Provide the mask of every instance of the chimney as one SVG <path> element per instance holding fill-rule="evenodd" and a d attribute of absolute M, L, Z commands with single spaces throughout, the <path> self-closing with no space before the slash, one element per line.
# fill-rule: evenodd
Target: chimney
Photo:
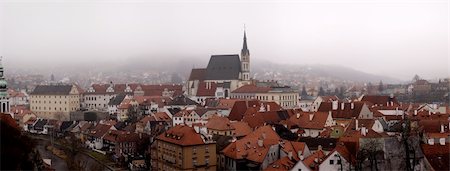
<path fill-rule="evenodd" d="M 270 111 L 270 106 L 271 105 L 267 104 L 267 111 Z"/>
<path fill-rule="evenodd" d="M 263 147 L 263 140 L 262 139 L 258 139 L 257 143 L 259 147 Z"/>
<path fill-rule="evenodd" d="M 341 110 L 344 110 L 345 104 L 343 101 L 341 104 Z"/>
<path fill-rule="evenodd" d="M 312 121 L 314 117 L 314 115 L 315 114 L 311 113 L 309 115 L 309 121 Z"/>
<path fill-rule="evenodd" d="M 352 102 L 351 105 L 351 109 L 354 109 L 354 102 Z"/>
<path fill-rule="evenodd" d="M 338 108 L 338 101 L 332 101 L 332 110 L 337 110 Z"/>
<path fill-rule="evenodd" d="M 293 154 L 291 150 L 290 152 L 289 150 L 288 155 L 289 160 L 292 160 Z"/>
<path fill-rule="evenodd" d="M 414 114 L 416 117 L 417 114 L 417 110 L 414 110 Z"/>
<path fill-rule="evenodd" d="M 389 106 L 389 100 L 386 104 L 386 106 Z"/>
<path fill-rule="evenodd" d="M 318 163 L 318 158 L 315 158 L 314 161 L 316 163 Z"/>
<path fill-rule="evenodd" d="M 391 106 L 394 106 L 394 104 L 392 100 L 391 102 Z"/>
<path fill-rule="evenodd" d="M 322 146 L 320 145 L 318 145 L 318 151 L 322 150 Z"/>
<path fill-rule="evenodd" d="M 431 111 L 428 111 L 428 114 L 431 115 Z"/>
<path fill-rule="evenodd" d="M 359 122 L 357 118 L 355 121 L 355 130 L 358 130 L 359 124 L 358 126 Z"/>
<path fill-rule="evenodd" d="M 296 116 L 297 119 L 299 119 L 300 115 L 300 113 L 297 113 Z"/>
<path fill-rule="evenodd" d="M 439 139 L 440 145 L 445 145 L 445 138 L 441 138 Z"/>
<path fill-rule="evenodd" d="M 441 125 L 441 133 L 444 133 L 445 131 L 444 125 L 442 123 Z"/>
<path fill-rule="evenodd" d="M 199 126 L 195 125 L 194 128 L 195 131 L 198 135 L 199 132 L 199 128 L 200 130 Z"/>
<path fill-rule="evenodd" d="M 301 160 L 302 154 L 302 150 L 299 150 L 297 154 L 297 155 Z"/>
<path fill-rule="evenodd" d="M 428 138 L 428 144 L 430 145 L 434 145 L 434 138 L 430 138 L 429 140 Z"/>
<path fill-rule="evenodd" d="M 366 134 L 367 132 L 365 127 L 361 127 L 361 134 L 362 136 L 366 136 Z"/>

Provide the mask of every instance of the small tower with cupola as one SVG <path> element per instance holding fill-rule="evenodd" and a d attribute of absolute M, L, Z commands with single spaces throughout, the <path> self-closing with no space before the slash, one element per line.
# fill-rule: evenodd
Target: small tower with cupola
<path fill-rule="evenodd" d="M 2 63 L 2 57 L 0 57 L 0 113 L 9 113 L 10 111 L 9 95 L 7 91 L 8 90 L 7 83 L 4 76 L 4 69 Z"/>

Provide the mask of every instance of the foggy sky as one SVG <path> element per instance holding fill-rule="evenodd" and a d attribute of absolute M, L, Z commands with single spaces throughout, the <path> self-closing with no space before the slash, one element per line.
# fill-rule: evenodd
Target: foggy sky
<path fill-rule="evenodd" d="M 158 1 L 116 0 L 112 1 L 62 0 L 0 0 L 0 55 L 4 56 L 4 66 L 21 68 L 34 67 L 48 67 L 70 63 L 79 64 L 94 62 L 100 65 L 107 63 L 117 63 L 136 58 L 147 58 L 153 60 L 197 58 L 208 60 L 211 54 L 235 54 L 241 52 L 244 23 L 247 31 L 248 44 L 252 60 L 268 60 L 280 63 L 340 65 L 375 74 L 386 75 L 404 80 L 411 79 L 414 73 L 426 78 L 448 77 L 450 72 L 449 49 L 449 1 L 445 0 L 348 0 L 324 1 L 320 0 L 298 1 L 229 1 L 222 0 L 208 1 Z"/>

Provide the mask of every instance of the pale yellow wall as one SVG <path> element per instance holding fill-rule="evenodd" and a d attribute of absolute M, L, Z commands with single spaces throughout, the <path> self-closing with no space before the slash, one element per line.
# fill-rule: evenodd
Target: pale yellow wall
<path fill-rule="evenodd" d="M 271 92 L 267 93 L 256 93 L 255 95 L 255 99 L 262 100 L 260 101 L 274 102 L 281 106 L 282 107 L 292 107 L 297 106 L 298 100 L 297 102 L 298 97 L 298 93 L 293 92 L 293 93 L 272 92 Z"/>
<path fill-rule="evenodd" d="M 69 120 L 69 113 L 74 111 L 79 110 L 80 102 L 80 98 L 79 94 L 77 90 L 73 88 L 69 95 L 50 95 L 52 94 L 44 95 L 30 95 L 30 107 L 31 111 L 35 113 L 37 117 L 49 119 Z"/>

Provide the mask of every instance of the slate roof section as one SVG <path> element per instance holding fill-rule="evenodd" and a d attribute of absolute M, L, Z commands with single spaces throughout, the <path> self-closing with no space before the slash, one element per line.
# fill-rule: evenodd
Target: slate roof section
<path fill-rule="evenodd" d="M 191 70 L 191 75 L 190 73 L 189 79 L 190 81 L 194 80 L 198 80 L 203 81 L 205 77 L 206 73 L 206 68 L 195 68 Z"/>
<path fill-rule="evenodd" d="M 212 55 L 206 69 L 205 80 L 238 80 L 241 70 L 241 62 L 239 56 L 240 55 L 234 54 L 232 55 Z"/>
<path fill-rule="evenodd" d="M 109 105 L 120 105 L 124 99 L 126 95 L 124 94 L 118 94 L 116 97 L 112 98 L 108 104 Z"/>
<path fill-rule="evenodd" d="M 332 150 L 336 147 L 338 139 L 332 138 L 322 138 L 304 137 L 300 137 L 298 141 L 306 143 L 310 151 L 318 150 L 320 144 L 323 150 L 327 151 L 331 151 Z"/>
<path fill-rule="evenodd" d="M 183 105 L 181 106 L 188 105 L 198 105 L 198 103 L 190 99 L 183 95 L 182 95 L 175 97 L 170 103 L 169 101 L 169 105 Z"/>
<path fill-rule="evenodd" d="M 72 88 L 72 85 L 40 85 L 36 86 L 32 93 L 29 94 L 33 95 L 69 95 Z"/>

